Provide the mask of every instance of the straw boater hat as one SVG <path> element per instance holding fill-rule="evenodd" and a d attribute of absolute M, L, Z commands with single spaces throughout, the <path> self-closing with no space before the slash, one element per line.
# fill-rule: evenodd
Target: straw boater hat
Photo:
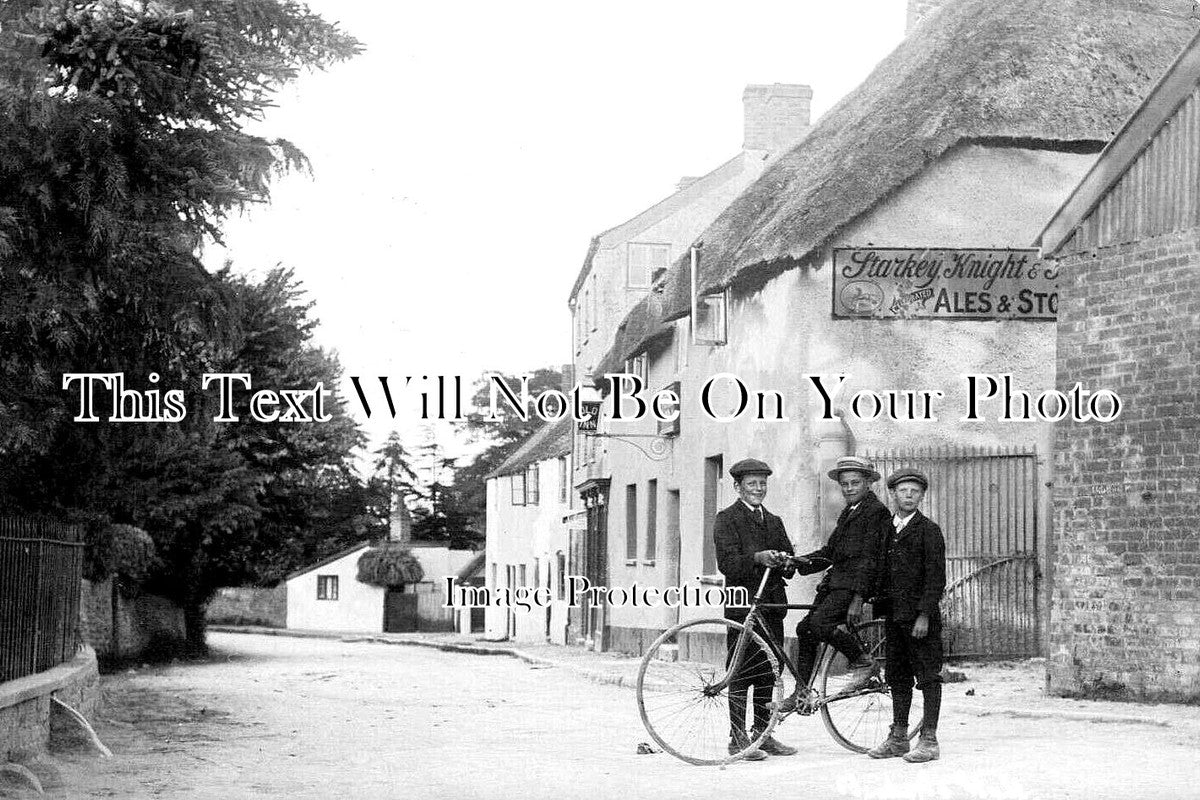
<path fill-rule="evenodd" d="M 848 471 L 857 471 L 866 475 L 868 482 L 872 483 L 880 479 L 880 474 L 874 468 L 873 464 L 865 458 L 851 455 L 838 458 L 833 469 L 827 473 L 830 479 L 837 481 L 841 472 Z"/>

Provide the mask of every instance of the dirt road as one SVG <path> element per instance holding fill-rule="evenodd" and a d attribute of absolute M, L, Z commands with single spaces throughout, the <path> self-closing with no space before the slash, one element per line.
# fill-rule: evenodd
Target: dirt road
<path fill-rule="evenodd" d="M 943 760 L 925 766 L 873 761 L 838 748 L 815 719 L 788 720 L 777 736 L 801 748 L 800 755 L 719 769 L 690 767 L 665 755 L 636 755 L 636 744 L 646 740 L 630 689 L 591 683 L 559 668 L 540 668 L 503 656 L 475 656 L 384 644 L 213 633 L 214 661 L 129 672 L 105 679 L 106 703 L 97 731 L 117 756 L 104 762 L 76 755 L 39 765 L 50 798 L 193 798 L 204 800 L 251 798 L 616 798 L 769 797 L 922 798 L 1200 798 L 1200 726 L 1097 723 L 974 715 L 958 710 L 948 689 L 942 730 Z"/>

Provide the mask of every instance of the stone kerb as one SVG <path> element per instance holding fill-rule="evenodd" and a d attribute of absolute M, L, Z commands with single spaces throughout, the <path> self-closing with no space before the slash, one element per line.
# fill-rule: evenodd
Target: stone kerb
<path fill-rule="evenodd" d="M 89 647 L 83 647 L 73 660 L 48 670 L 0 684 L 0 763 L 21 759 L 45 750 L 50 739 L 51 727 L 51 696 L 55 697 L 74 708 L 86 717 L 94 716 L 99 700 L 99 679 L 95 651 Z"/>

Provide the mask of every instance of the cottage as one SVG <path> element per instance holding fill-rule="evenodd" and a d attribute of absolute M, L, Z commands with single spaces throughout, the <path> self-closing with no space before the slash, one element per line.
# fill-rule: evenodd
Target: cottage
<path fill-rule="evenodd" d="M 1200 500 L 1200 194 L 1200 38 L 1194 38 L 1121 129 L 1047 227 L 1039 242 L 1060 271 L 1057 366 L 1059 388 L 1081 381 L 1096 382 L 1120 396 L 1123 410 L 1114 421 L 1059 424 L 1055 442 L 1053 575 L 1049 680 L 1051 692 L 1196 701 L 1200 696 L 1200 548 L 1195 517 Z"/>
<path fill-rule="evenodd" d="M 287 628 L 368 633 L 454 630 L 456 626 L 455 612 L 447 606 L 446 579 L 464 574 L 464 568 L 477 555 L 473 550 L 452 548 L 444 542 L 405 540 L 388 543 L 360 542 L 286 577 L 287 611 L 286 624 Z M 402 548 L 409 554 L 410 571 L 396 576 L 394 584 L 386 585 L 361 580 L 360 560 L 375 546 Z"/>
<path fill-rule="evenodd" d="M 711 537 L 714 514 L 734 499 L 726 468 L 744 456 L 766 459 L 775 469 L 767 505 L 782 517 L 798 549 L 814 548 L 827 536 L 841 502 L 824 473 L 834 458 L 849 451 L 872 456 L 885 471 L 902 463 L 921 465 L 934 477 L 926 507 L 948 534 L 947 642 L 954 654 L 1033 655 L 1043 652 L 1047 603 L 1039 578 L 1047 561 L 1048 471 L 1055 430 L 1048 419 L 1004 420 L 1003 397 L 971 394 L 988 378 L 1038 393 L 1055 386 L 1054 273 L 1028 248 L 1115 131 L 1193 28 L 1183 3 L 1176 11 L 1129 1 L 1112 3 L 958 0 L 928 14 L 899 47 L 720 215 L 627 316 L 594 374 L 643 370 L 650 389 L 671 386 L 681 399 L 681 415 L 673 422 L 601 420 L 601 432 L 614 439 L 661 436 L 659 453 L 612 446 L 605 463 L 610 489 L 596 504 L 605 507 L 611 584 L 719 583 Z M 611 647 L 636 653 L 682 614 L 711 612 L 661 608 L 613 608 L 606 621 Z M 853 398 L 885 390 L 938 391 L 934 414 L 897 419 Z M 767 411 L 784 406 L 783 414 L 727 416 L 742 400 L 738 383 L 767 391 Z M 841 390 L 828 399 L 815 390 L 807 376 L 825 376 Z M 715 375 L 737 376 L 710 387 L 707 414 L 699 401 L 702 389 Z M 859 276 L 863 263 L 890 262 L 884 274 Z M 796 602 L 811 596 L 812 585 L 793 582 Z M 979 403 L 977 418 L 963 420 L 973 398 Z M 920 262 L 940 258 L 936 277 Z"/>
<path fill-rule="evenodd" d="M 486 632 L 488 638 L 567 643 L 568 605 L 566 598 L 567 555 L 572 545 L 568 530 L 570 458 L 572 419 L 569 415 L 541 427 L 487 478 L 486 533 Z"/>

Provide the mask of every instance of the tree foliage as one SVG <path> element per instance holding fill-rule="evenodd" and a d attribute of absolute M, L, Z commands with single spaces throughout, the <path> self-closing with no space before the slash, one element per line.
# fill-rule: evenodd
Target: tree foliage
<path fill-rule="evenodd" d="M 315 425 L 216 424 L 198 403 L 182 423 L 72 424 L 76 402 L 61 386 L 65 372 L 122 372 L 130 389 L 197 387 L 203 372 L 246 371 L 275 388 L 333 387 L 340 371 L 335 359 L 311 345 L 312 322 L 292 275 L 276 271 L 259 283 L 205 270 L 196 254 L 203 241 L 220 239 L 221 223 L 233 212 L 268 199 L 271 179 L 308 164 L 291 142 L 257 136 L 244 128 L 271 107 L 273 93 L 305 69 L 321 69 L 357 53 L 357 42 L 301 5 L 285 0 L 186 0 L 177 4 L 118 1 L 13 0 L 0 5 L 0 502 L 14 508 L 74 514 L 143 528 L 153 539 L 159 563 L 148 580 L 186 605 L 194 622 L 209 593 L 224 581 L 271 579 L 325 547 L 335 547 L 362 531 L 363 489 L 349 468 L 348 455 L 360 436 L 334 397 L 327 408 L 336 419 Z"/>
<path fill-rule="evenodd" d="M 488 446 L 471 461 L 455 469 L 451 503 L 465 519 L 468 527 L 480 531 L 485 530 L 486 510 L 486 477 L 500 466 L 524 441 L 541 427 L 543 420 L 531 412 L 528 420 L 522 420 L 515 413 L 507 413 L 497 422 L 488 421 L 484 412 L 474 411 L 463 424 L 468 434 L 477 439 L 489 442 Z M 552 368 L 541 368 L 532 373 L 529 382 L 529 394 L 534 396 L 547 389 L 561 389 L 562 373 Z M 490 388 L 486 379 L 475 383 L 472 404 L 475 409 L 488 409 Z M 503 375 L 509 386 L 520 386 L 520 376 Z"/>

